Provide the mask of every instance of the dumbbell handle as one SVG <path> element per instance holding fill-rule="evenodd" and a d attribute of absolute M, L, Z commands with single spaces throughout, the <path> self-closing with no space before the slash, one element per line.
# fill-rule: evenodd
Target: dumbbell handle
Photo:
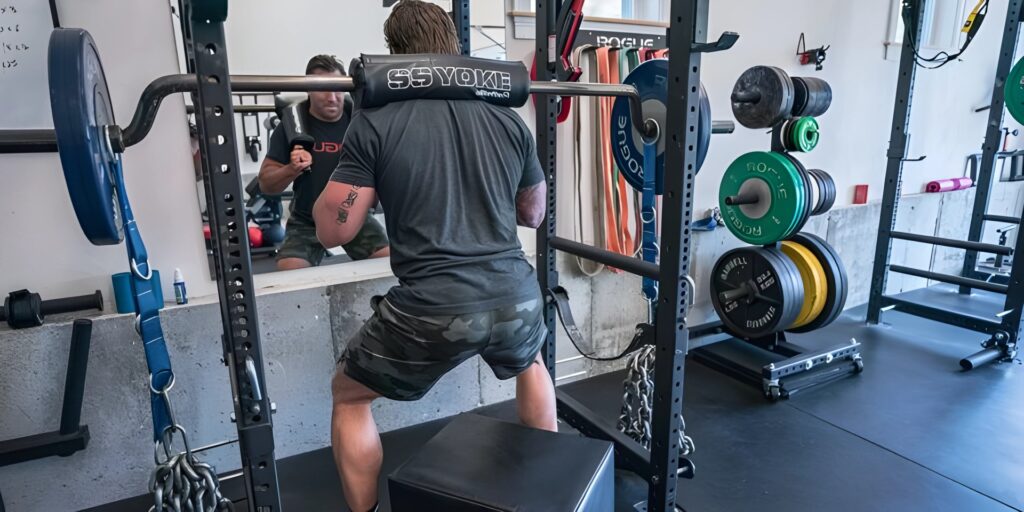
<path fill-rule="evenodd" d="M 761 95 L 759 92 L 752 90 L 747 90 L 743 91 L 734 92 L 731 96 L 731 101 L 739 103 L 755 103 L 761 100 Z"/>
<path fill-rule="evenodd" d="M 42 301 L 40 309 L 43 315 L 57 314 L 92 309 L 103 310 L 103 300 L 102 293 L 97 289 L 93 294 L 55 299 Z"/>
<path fill-rule="evenodd" d="M 755 192 L 733 196 L 726 197 L 725 202 L 726 205 L 731 206 L 755 204 L 759 202 L 759 196 Z"/>
<path fill-rule="evenodd" d="M 40 311 L 43 316 L 62 313 L 91 309 L 103 310 L 103 300 L 101 292 L 98 289 L 95 293 L 79 296 L 41 301 L 40 307 Z M 6 307 L 0 307 L 0 321 L 6 321 L 8 317 Z"/>

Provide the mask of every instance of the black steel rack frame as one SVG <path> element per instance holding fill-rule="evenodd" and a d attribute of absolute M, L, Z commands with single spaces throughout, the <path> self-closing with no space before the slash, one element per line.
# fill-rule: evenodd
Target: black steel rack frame
<path fill-rule="evenodd" d="M 687 277 L 689 269 L 694 177 L 697 163 L 698 96 L 702 53 L 723 49 L 722 45 L 705 43 L 707 36 L 709 0 L 672 0 L 667 46 L 674 57 L 669 63 L 667 126 L 660 127 L 665 138 L 665 167 L 683 172 L 665 172 L 663 215 L 659 266 L 641 261 L 624 262 L 619 254 L 556 237 L 556 122 L 557 108 L 555 95 L 538 95 L 536 103 L 536 130 L 538 155 L 547 178 L 547 215 L 537 234 L 537 259 L 538 277 L 542 291 L 557 287 L 556 250 L 615 266 L 630 273 L 658 279 L 660 289 L 656 317 L 656 357 L 651 450 L 646 450 L 564 391 L 556 391 L 559 416 L 585 435 L 614 442 L 617 464 L 638 474 L 649 483 L 648 511 L 658 512 L 675 511 L 677 476 L 693 477 L 693 464 L 680 455 L 679 435 L 683 405 L 684 359 L 688 351 L 687 308 Z M 556 20 L 561 2 L 557 0 L 536 0 L 536 55 L 548 57 L 537 61 L 538 82 L 555 80 L 556 57 L 552 52 L 557 35 Z M 548 334 L 544 354 L 548 369 L 554 376 L 555 358 L 556 307 L 549 300 L 544 310 Z"/>
<path fill-rule="evenodd" d="M 986 274 L 977 271 L 978 253 L 989 253 L 1004 257 L 1024 251 L 1024 237 L 1018 236 L 1014 248 L 981 242 L 984 222 L 994 221 L 1020 225 L 1022 218 L 991 215 L 987 211 L 992 188 L 995 163 L 1001 142 L 1001 129 L 1003 124 L 1005 87 L 1014 59 L 1024 0 L 1010 0 L 1006 15 L 981 160 L 968 240 L 955 240 L 934 236 L 894 231 L 900 198 L 903 163 L 907 161 L 910 115 L 917 69 L 917 57 L 911 40 L 920 41 L 923 28 L 926 0 L 903 0 L 913 26 L 906 27 L 900 62 L 885 182 L 867 317 L 868 323 L 877 324 L 883 311 L 894 310 L 991 335 L 982 350 L 961 360 L 960 365 L 966 370 L 989 362 L 1015 357 L 1021 332 L 1021 311 L 1024 306 L 1024 266 L 1012 265 L 1008 280 L 1002 283 L 984 279 Z M 1006 294 L 1004 308 L 990 319 L 961 313 L 886 295 L 885 291 L 889 271 L 957 285 L 961 294 L 969 294 L 974 289 Z M 889 264 L 893 239 L 962 249 L 966 251 L 962 274 L 958 276 Z"/>

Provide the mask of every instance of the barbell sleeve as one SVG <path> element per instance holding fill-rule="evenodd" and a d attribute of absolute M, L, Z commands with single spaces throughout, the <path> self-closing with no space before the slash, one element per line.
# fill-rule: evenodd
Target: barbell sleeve
<path fill-rule="evenodd" d="M 759 196 L 755 193 L 749 193 L 726 197 L 725 204 L 729 206 L 733 206 L 755 204 L 759 202 L 760 200 Z"/>
<path fill-rule="evenodd" d="M 731 302 L 749 295 L 750 291 L 747 285 L 743 285 L 739 287 L 719 293 L 719 298 L 720 302 L 725 303 Z"/>

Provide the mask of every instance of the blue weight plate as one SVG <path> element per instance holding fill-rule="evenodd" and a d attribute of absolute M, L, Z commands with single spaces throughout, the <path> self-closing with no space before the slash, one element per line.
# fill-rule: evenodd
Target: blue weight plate
<path fill-rule="evenodd" d="M 59 153 L 67 186 L 75 212 L 85 236 L 95 245 L 111 245 L 120 243 L 123 238 L 123 228 L 113 181 L 114 161 L 103 127 L 115 123 L 108 89 L 99 55 L 94 41 L 86 30 L 72 28 L 57 28 L 51 33 L 48 52 L 48 70 L 51 107 Z"/>
<path fill-rule="evenodd" d="M 662 136 L 658 143 L 658 154 L 656 168 L 656 193 L 660 195 L 663 191 L 665 134 L 668 128 L 665 117 L 667 109 L 668 93 L 667 89 L 669 64 L 667 59 L 652 59 L 641 64 L 625 77 L 622 83 L 636 87 L 640 96 L 646 118 L 651 118 L 658 122 Z M 614 103 L 611 116 L 612 150 L 618 167 L 629 184 L 637 190 L 643 190 L 643 143 L 641 135 L 633 129 L 630 114 L 629 100 L 625 97 L 617 97 Z M 702 84 L 700 91 L 700 100 L 698 131 L 697 166 L 698 172 L 706 157 L 711 137 L 711 116 L 709 99 Z"/>

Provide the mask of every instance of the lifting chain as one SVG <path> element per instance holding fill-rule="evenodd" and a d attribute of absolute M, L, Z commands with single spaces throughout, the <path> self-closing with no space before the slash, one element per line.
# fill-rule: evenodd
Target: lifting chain
<path fill-rule="evenodd" d="M 624 392 L 618 426 L 619 430 L 636 441 L 646 449 L 650 450 L 652 434 L 651 425 L 653 406 L 655 356 L 655 346 L 647 345 L 630 356 L 627 365 L 627 376 L 624 382 Z M 692 438 L 685 435 L 685 421 L 680 417 L 681 427 L 679 431 L 680 456 L 686 456 L 692 453 L 695 448 Z"/>
<path fill-rule="evenodd" d="M 221 495 L 219 479 L 214 468 L 208 464 L 201 462 L 191 449 L 187 439 L 185 428 L 174 422 L 172 416 L 172 425 L 163 431 L 162 439 L 155 442 L 154 454 L 155 466 L 150 476 L 149 489 L 153 496 L 154 504 L 148 512 L 203 512 L 234 511 L 233 504 Z M 172 448 L 175 434 L 179 434 L 184 448 L 184 452 L 175 452 Z M 170 409 L 170 402 L 167 393 L 169 388 L 160 393 Z"/>

